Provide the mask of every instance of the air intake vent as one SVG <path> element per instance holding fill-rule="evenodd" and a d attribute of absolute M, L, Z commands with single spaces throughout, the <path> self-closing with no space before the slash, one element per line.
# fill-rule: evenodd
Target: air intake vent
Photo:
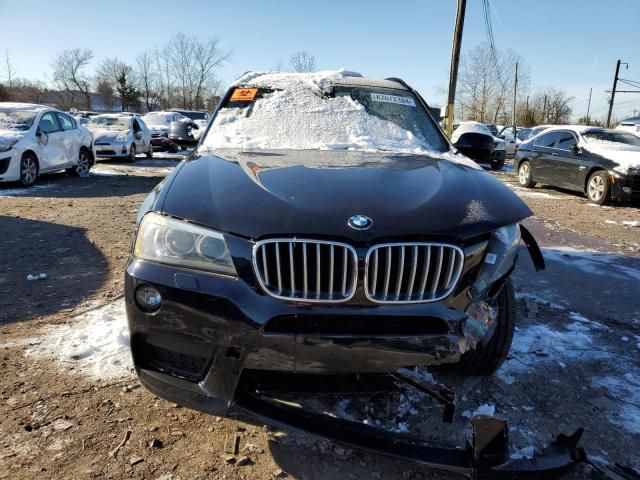
<path fill-rule="evenodd" d="M 357 255 L 353 247 L 346 244 L 326 241 L 299 239 L 271 239 L 258 242 L 254 248 L 253 257 L 254 268 L 258 279 L 265 292 L 276 298 L 288 300 L 297 300 L 311 302 L 346 302 L 355 295 L 357 272 Z"/>
<path fill-rule="evenodd" d="M 370 300 L 377 303 L 415 303 L 439 301 L 452 293 L 459 279 L 463 266 L 464 254 L 460 248 L 452 245 L 429 243 L 403 243 L 399 244 L 385 244 L 372 247 L 366 254 L 365 293 Z"/>

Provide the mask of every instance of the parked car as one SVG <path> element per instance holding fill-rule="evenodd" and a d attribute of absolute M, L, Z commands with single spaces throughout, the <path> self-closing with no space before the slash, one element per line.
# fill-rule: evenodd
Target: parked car
<path fill-rule="evenodd" d="M 493 124 L 485 124 L 485 125 L 489 130 L 493 136 L 498 136 L 498 132 L 499 132 L 497 125 Z"/>
<path fill-rule="evenodd" d="M 40 174 L 57 171 L 66 170 L 70 175 L 87 176 L 94 161 L 93 138 L 91 132 L 77 123 L 74 118 L 61 111 L 42 105 L 1 102 L 0 107 L 0 182 L 20 181 L 23 185 L 29 187 L 34 184 Z"/>
<path fill-rule="evenodd" d="M 528 140 L 538 135 L 547 129 L 553 127 L 553 125 L 538 125 L 540 126 L 532 127 L 528 135 L 523 141 Z"/>
<path fill-rule="evenodd" d="M 200 137 L 201 136 L 200 127 L 195 121 L 188 117 L 182 117 L 180 120 L 172 122 L 170 125 L 169 134 L 169 140 L 180 146 L 191 147 L 197 144 Z"/>
<path fill-rule="evenodd" d="M 490 374 L 498 368 L 509 351 L 516 318 L 515 299 L 509 276 L 513 269 L 522 233 L 537 259 L 542 258 L 530 233 L 519 223 L 533 213 L 508 187 L 455 150 L 428 112 L 428 105 L 401 79 L 374 80 L 341 71 L 319 74 L 250 73 L 238 80 L 222 99 L 205 137 L 190 158 L 180 164 L 145 200 L 139 212 L 135 240 L 125 274 L 126 307 L 134 366 L 141 383 L 155 394 L 183 406 L 222 416 L 240 411 L 273 420 L 273 407 L 265 406 L 271 389 L 343 388 L 348 382 L 374 378 L 388 378 L 401 367 L 452 363 L 467 374 Z M 295 423 L 300 414 L 283 414 L 282 423 Z"/>
<path fill-rule="evenodd" d="M 517 147 L 517 134 L 520 129 L 513 125 L 507 125 L 502 127 L 502 128 L 496 136 L 501 139 L 505 141 L 506 157 L 509 158 L 513 158 L 515 154 Z"/>
<path fill-rule="evenodd" d="M 487 126 L 479 122 L 467 121 L 459 124 L 453 132 L 451 140 L 456 148 L 465 155 L 480 163 L 489 164 L 493 170 L 500 170 L 504 166 L 506 155 L 506 149 L 504 140 L 493 136 Z"/>
<path fill-rule="evenodd" d="M 632 117 L 622 121 L 615 129 L 620 130 L 626 131 L 640 137 L 640 117 Z"/>
<path fill-rule="evenodd" d="M 542 133 L 520 145 L 517 153 L 516 160 L 519 183 L 524 187 L 532 187 L 539 183 L 570 189 L 584 193 L 591 202 L 602 205 L 610 199 L 621 200 L 630 200 L 640 195 L 640 138 L 629 133 L 617 130 L 582 126 L 559 126 L 548 128 Z"/>
<path fill-rule="evenodd" d="M 156 112 L 150 112 L 144 115 L 142 118 L 151 131 L 152 139 L 152 144 L 155 150 L 166 150 L 170 152 L 178 152 L 178 147 L 174 142 L 169 139 L 169 132 L 171 123 L 179 120 L 184 117 L 179 113 L 172 111 L 158 111 Z"/>
<path fill-rule="evenodd" d="M 533 129 L 531 128 L 518 128 L 517 131 L 516 135 L 516 139 L 517 145 L 525 141 L 529 138 L 531 134 Z"/>
<path fill-rule="evenodd" d="M 104 114 L 91 117 L 87 126 L 93 133 L 96 152 L 97 157 L 118 158 L 125 159 L 130 162 L 134 162 L 138 153 L 145 153 L 148 158 L 153 157 L 153 146 L 151 142 L 151 132 L 143 120 L 139 117 L 128 114 Z"/>

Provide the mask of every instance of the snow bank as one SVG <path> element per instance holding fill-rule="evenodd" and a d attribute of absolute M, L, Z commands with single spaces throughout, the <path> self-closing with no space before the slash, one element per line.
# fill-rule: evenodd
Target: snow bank
<path fill-rule="evenodd" d="M 209 132 L 203 143 L 203 150 L 220 148 L 266 149 L 375 150 L 390 150 L 398 152 L 422 154 L 426 153 L 477 168 L 475 163 L 463 157 L 435 152 L 428 140 L 417 136 L 394 123 L 369 114 L 363 105 L 347 96 L 325 97 L 323 93 L 327 87 L 345 78 L 360 75 L 344 70 L 304 74 L 294 73 L 248 73 L 236 81 L 234 85 L 276 89 L 245 108 L 224 108 L 219 111 Z M 410 92 L 402 97 L 413 102 Z"/>
<path fill-rule="evenodd" d="M 107 380 L 130 377 L 133 368 L 129 346 L 129 333 L 126 319 L 124 298 L 75 318 L 71 324 L 45 327 L 40 336 L 29 341 L 34 346 L 26 351 L 26 355 L 59 361 L 66 369 L 73 367 L 72 371 L 97 380 Z"/>

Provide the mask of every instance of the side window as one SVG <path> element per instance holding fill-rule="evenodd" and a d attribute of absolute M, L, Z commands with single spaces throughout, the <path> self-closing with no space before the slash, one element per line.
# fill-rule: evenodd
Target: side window
<path fill-rule="evenodd" d="M 60 113 L 56 113 L 57 117 L 62 130 L 68 131 L 76 128 L 75 122 L 71 118 L 66 115 Z"/>
<path fill-rule="evenodd" d="M 132 120 L 133 128 L 133 132 L 136 133 L 139 131 L 141 131 L 141 129 L 140 125 L 139 125 L 137 120 L 135 118 Z"/>
<path fill-rule="evenodd" d="M 535 141 L 535 146 L 538 146 L 548 148 L 553 148 L 559 135 L 559 132 L 550 132 L 550 133 L 542 135 Z"/>
<path fill-rule="evenodd" d="M 42 117 L 39 123 L 39 128 L 41 132 L 47 134 L 55 132 L 60 130 L 59 124 L 56 116 L 54 112 L 46 112 Z"/>
<path fill-rule="evenodd" d="M 561 132 L 558 140 L 558 144 L 557 148 L 564 150 L 571 150 L 577 145 L 577 141 L 575 136 L 570 132 Z"/>

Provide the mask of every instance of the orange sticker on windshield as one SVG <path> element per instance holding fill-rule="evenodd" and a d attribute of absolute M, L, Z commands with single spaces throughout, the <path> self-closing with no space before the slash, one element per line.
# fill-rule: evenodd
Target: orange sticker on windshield
<path fill-rule="evenodd" d="M 231 96 L 230 101 L 253 101 L 258 91 L 258 88 L 236 88 L 233 92 Z"/>

